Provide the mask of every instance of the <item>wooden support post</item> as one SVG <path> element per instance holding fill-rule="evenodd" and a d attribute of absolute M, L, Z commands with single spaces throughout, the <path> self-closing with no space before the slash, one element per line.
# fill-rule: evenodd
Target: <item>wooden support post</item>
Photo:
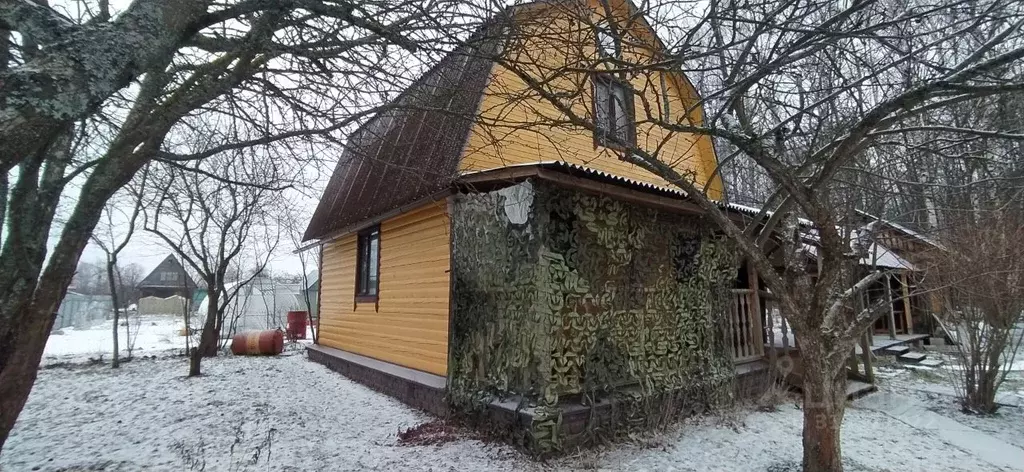
<path fill-rule="evenodd" d="M 735 294 L 730 294 L 730 299 L 728 303 L 729 323 L 729 339 L 730 347 L 734 360 L 738 359 L 741 356 L 739 352 L 739 347 L 737 337 L 738 329 L 736 318 L 737 320 L 737 303 L 735 299 Z"/>
<path fill-rule="evenodd" d="M 871 329 L 864 332 L 861 339 L 862 355 L 862 362 L 864 366 L 864 376 L 868 383 L 874 383 L 874 379 L 872 361 L 872 352 L 868 342 L 871 335 Z"/>
<path fill-rule="evenodd" d="M 850 356 L 847 361 L 847 365 L 850 372 L 855 375 L 859 375 L 858 362 L 857 358 L 856 347 L 851 350 Z"/>
<path fill-rule="evenodd" d="M 904 315 L 905 322 L 904 323 L 906 334 L 913 334 L 912 317 L 910 302 L 909 286 L 907 272 L 903 271 L 901 275 L 902 293 L 903 297 Z"/>
<path fill-rule="evenodd" d="M 751 313 L 751 319 L 756 336 L 753 342 L 755 342 L 755 352 L 759 355 L 763 356 L 764 352 L 764 331 L 762 322 L 760 296 L 759 291 L 758 274 L 751 264 L 747 263 L 748 275 L 748 284 L 751 291 L 749 296 L 750 304 L 748 308 Z"/>
<path fill-rule="evenodd" d="M 771 368 L 770 372 L 774 372 L 778 358 L 775 343 L 774 320 L 772 315 L 772 311 L 769 307 L 767 300 L 762 305 L 764 309 L 764 321 L 767 327 L 767 341 L 769 362 Z M 760 292 L 756 294 L 760 299 Z"/>
<path fill-rule="evenodd" d="M 894 298 L 892 294 L 891 285 L 891 278 L 887 275 L 884 280 L 885 284 L 885 296 L 888 301 L 889 306 L 888 315 L 888 328 L 890 339 L 893 340 L 897 340 L 895 323 Z"/>
<path fill-rule="evenodd" d="M 782 340 L 784 352 L 788 352 L 788 349 L 790 345 L 788 333 L 789 333 L 788 325 L 784 312 L 781 318 L 781 322 Z"/>

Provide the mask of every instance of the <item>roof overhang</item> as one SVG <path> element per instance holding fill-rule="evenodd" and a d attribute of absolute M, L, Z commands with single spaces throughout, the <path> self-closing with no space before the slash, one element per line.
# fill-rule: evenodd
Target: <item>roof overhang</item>
<path fill-rule="evenodd" d="M 550 182 L 565 187 L 607 195 L 632 203 L 678 212 L 694 214 L 704 213 L 703 209 L 691 200 L 684 191 L 611 174 L 603 171 L 560 161 L 542 162 L 507 166 L 494 169 L 464 173 L 456 181 L 456 185 L 460 191 L 486 191 L 514 184 L 527 179 L 533 179 Z"/>

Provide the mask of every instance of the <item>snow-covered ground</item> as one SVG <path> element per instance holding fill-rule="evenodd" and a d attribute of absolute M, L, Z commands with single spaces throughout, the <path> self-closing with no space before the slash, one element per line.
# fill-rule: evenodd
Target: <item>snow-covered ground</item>
<path fill-rule="evenodd" d="M 65 328 L 50 336 L 44 351 L 43 365 L 59 362 L 80 362 L 89 358 L 110 360 L 112 348 L 112 321 L 108 320 L 85 329 L 75 328 Z M 167 354 L 169 350 L 183 351 L 185 347 L 185 337 L 180 335 L 185 322 L 180 317 L 170 316 L 149 316 L 137 317 L 133 315 L 129 320 L 131 336 L 134 340 L 133 355 Z M 127 354 L 126 327 L 122 325 L 119 329 L 119 345 L 122 357 Z"/>
<path fill-rule="evenodd" d="M 431 418 L 309 361 L 298 348 L 278 357 L 222 357 L 205 361 L 203 377 L 187 379 L 185 359 L 169 357 L 136 360 L 115 371 L 99 364 L 43 369 L 27 405 L 0 458 L 0 470 L 11 472 L 27 470 L 186 471 L 429 470 L 433 471 L 574 470 L 780 471 L 800 469 L 802 412 L 794 402 L 782 404 L 775 412 L 736 411 L 687 421 L 666 432 L 638 436 L 632 440 L 578 452 L 544 463 L 535 462 L 507 446 L 476 440 L 470 432 L 459 431 L 452 441 L 437 445 L 411 446 L 400 444 L 397 433 Z M 1024 444 L 993 432 L 1021 423 L 1019 412 L 983 419 L 958 417 L 955 411 L 939 408 L 900 385 L 912 372 L 900 371 L 887 376 L 881 392 L 854 402 L 847 411 L 842 440 L 848 470 L 932 471 L 937 470 L 1024 470 Z"/>

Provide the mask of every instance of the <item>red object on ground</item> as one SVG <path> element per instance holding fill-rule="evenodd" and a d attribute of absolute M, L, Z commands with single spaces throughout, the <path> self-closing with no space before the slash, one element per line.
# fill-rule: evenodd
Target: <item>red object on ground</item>
<path fill-rule="evenodd" d="M 284 344 L 283 333 L 279 330 L 268 330 L 264 331 L 252 331 L 239 334 L 232 338 L 231 347 L 232 353 L 236 355 L 276 355 L 282 353 Z"/>
<path fill-rule="evenodd" d="M 287 314 L 287 334 L 290 339 L 306 339 L 307 321 L 307 311 L 289 311 Z"/>

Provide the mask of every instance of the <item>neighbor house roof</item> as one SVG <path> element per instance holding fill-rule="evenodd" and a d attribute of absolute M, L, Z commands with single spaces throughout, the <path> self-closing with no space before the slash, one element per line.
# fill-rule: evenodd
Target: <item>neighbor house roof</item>
<path fill-rule="evenodd" d="M 942 244 L 931 238 L 919 232 L 897 223 L 873 215 L 863 210 L 857 209 L 856 212 L 866 218 L 877 221 L 882 224 L 913 239 L 915 239 L 941 250 L 945 250 L 945 248 Z"/>
<path fill-rule="evenodd" d="M 196 284 L 189 276 L 178 260 L 173 255 L 169 255 L 159 264 L 138 284 L 137 288 L 195 288 Z M 161 274 L 165 272 L 172 272 L 180 274 L 185 280 L 174 280 L 176 281 L 161 280 Z"/>

